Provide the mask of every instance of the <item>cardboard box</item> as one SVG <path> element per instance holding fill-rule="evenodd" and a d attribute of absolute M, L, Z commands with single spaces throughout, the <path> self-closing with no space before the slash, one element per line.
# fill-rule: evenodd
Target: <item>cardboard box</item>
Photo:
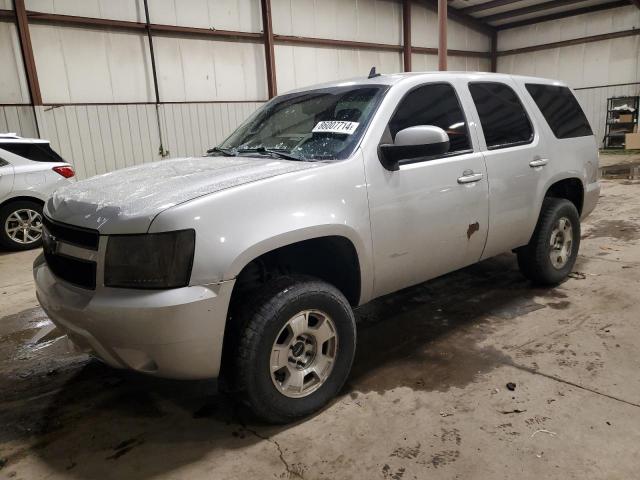
<path fill-rule="evenodd" d="M 620 114 L 617 121 L 620 123 L 628 123 L 633 122 L 633 114 Z"/>
<path fill-rule="evenodd" d="M 640 149 L 640 133 L 629 133 L 625 135 L 625 149 L 629 150 L 634 149 Z"/>

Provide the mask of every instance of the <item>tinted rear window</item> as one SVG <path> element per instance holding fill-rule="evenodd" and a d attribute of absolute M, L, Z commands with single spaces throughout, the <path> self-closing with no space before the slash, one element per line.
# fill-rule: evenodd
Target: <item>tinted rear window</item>
<path fill-rule="evenodd" d="M 0 148 L 30 160 L 40 162 L 65 162 L 47 143 L 0 143 Z"/>
<path fill-rule="evenodd" d="M 555 136 L 560 139 L 572 138 L 592 135 L 593 133 L 588 121 L 578 102 L 569 88 L 558 86 L 538 84 L 526 84 L 526 87 L 548 123 Z"/>
<path fill-rule="evenodd" d="M 479 116 L 488 149 L 495 149 L 530 143 L 533 138 L 533 129 L 526 112 L 518 96 L 508 85 L 495 82 L 476 82 L 468 85 Z"/>

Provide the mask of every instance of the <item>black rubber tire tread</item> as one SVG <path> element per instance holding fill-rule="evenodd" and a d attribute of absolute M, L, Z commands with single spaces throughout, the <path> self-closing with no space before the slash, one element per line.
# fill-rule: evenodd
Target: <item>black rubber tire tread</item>
<path fill-rule="evenodd" d="M 567 199 L 546 197 L 543 202 L 539 219 L 531 239 L 528 245 L 517 250 L 518 265 L 523 275 L 538 285 L 556 285 L 566 278 L 573 269 L 580 245 L 580 221 L 578 212 L 574 204 Z M 549 258 L 549 240 L 553 226 L 557 219 L 562 216 L 567 217 L 571 222 L 573 230 L 573 237 L 572 254 L 566 265 L 561 269 L 554 268 Z"/>
<path fill-rule="evenodd" d="M 239 329 L 237 344 L 235 368 L 235 385 L 241 398 L 259 418 L 269 423 L 282 424 L 307 416 L 320 409 L 334 397 L 343 386 L 349 374 L 355 353 L 356 341 L 355 319 L 350 304 L 342 293 L 332 285 L 313 277 L 301 275 L 289 275 L 276 278 L 252 294 L 251 300 L 239 308 L 235 320 Z M 291 311 L 312 308 L 326 311 L 328 307 L 338 333 L 338 354 L 331 375 L 320 388 L 305 398 L 293 399 L 282 395 L 273 385 L 268 370 L 260 372 L 260 367 L 265 365 L 258 357 L 265 354 L 265 348 L 270 352 L 275 336 L 290 317 Z M 321 307 L 313 306 L 319 302 L 325 304 Z"/>
<path fill-rule="evenodd" d="M 26 245 L 17 243 L 8 236 L 5 231 L 5 224 L 6 220 L 11 213 L 17 210 L 27 208 L 37 211 L 42 215 L 42 205 L 34 201 L 26 200 L 16 200 L 14 201 L 10 201 L 0 208 L 0 247 L 10 250 L 17 251 L 27 250 L 37 248 L 42 245 L 42 239 L 41 239 L 34 243 Z"/>

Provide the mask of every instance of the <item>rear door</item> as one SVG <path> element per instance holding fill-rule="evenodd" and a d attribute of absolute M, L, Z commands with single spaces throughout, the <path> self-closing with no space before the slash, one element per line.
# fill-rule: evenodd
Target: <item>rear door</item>
<path fill-rule="evenodd" d="M 506 76 L 502 81 L 468 81 L 468 87 L 480 126 L 479 143 L 485 159 L 489 183 L 489 231 L 486 245 L 482 258 L 488 258 L 528 243 L 537 222 L 538 212 L 537 208 L 540 185 L 546 182 L 545 169 L 548 162 L 547 151 L 533 116 L 529 115 L 518 92 L 518 87 Z"/>

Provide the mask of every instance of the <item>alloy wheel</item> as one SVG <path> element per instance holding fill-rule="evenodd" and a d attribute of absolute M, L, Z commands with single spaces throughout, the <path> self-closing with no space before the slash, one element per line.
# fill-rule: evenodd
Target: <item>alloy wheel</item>
<path fill-rule="evenodd" d="M 42 236 L 42 217 L 40 213 L 31 209 L 20 209 L 11 213 L 6 219 L 4 228 L 7 235 L 10 239 L 16 243 L 24 245 L 32 244 L 39 241 Z"/>
<path fill-rule="evenodd" d="M 550 248 L 549 257 L 553 267 L 559 270 L 565 266 L 571 257 L 573 242 L 573 229 L 570 221 L 565 217 L 561 217 L 556 222 L 552 230 L 550 238 Z"/>
<path fill-rule="evenodd" d="M 284 395 L 291 398 L 301 398 L 309 395 L 322 386 L 329 377 L 334 366 L 338 347 L 338 337 L 336 328 L 332 319 L 324 313 L 316 310 L 303 310 L 288 320 L 277 336 L 272 348 L 270 363 L 270 371 L 273 384 Z"/>

